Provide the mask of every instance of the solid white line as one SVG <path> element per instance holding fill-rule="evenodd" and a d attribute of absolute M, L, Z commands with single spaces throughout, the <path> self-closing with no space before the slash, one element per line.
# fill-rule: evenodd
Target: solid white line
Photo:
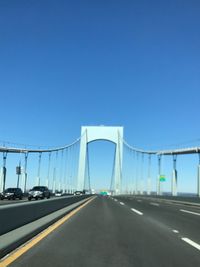
<path fill-rule="evenodd" d="M 137 200 L 137 202 L 142 202 L 142 200 Z"/>
<path fill-rule="evenodd" d="M 124 205 L 124 203 L 122 202 L 119 203 L 122 205 Z"/>
<path fill-rule="evenodd" d="M 131 208 L 132 211 L 140 215 L 143 215 L 143 213 L 135 209 Z"/>
<path fill-rule="evenodd" d="M 179 232 L 178 230 L 172 230 L 172 232 L 176 233 L 180 233 Z"/>
<path fill-rule="evenodd" d="M 150 205 L 156 206 L 160 206 L 160 204 L 151 202 Z"/>
<path fill-rule="evenodd" d="M 182 240 L 194 247 L 199 250 L 200 250 L 200 245 L 193 241 L 187 238 L 181 238 Z"/>
<path fill-rule="evenodd" d="M 200 213 L 193 212 L 186 210 L 180 209 L 180 211 L 187 213 L 188 213 L 200 216 Z"/>

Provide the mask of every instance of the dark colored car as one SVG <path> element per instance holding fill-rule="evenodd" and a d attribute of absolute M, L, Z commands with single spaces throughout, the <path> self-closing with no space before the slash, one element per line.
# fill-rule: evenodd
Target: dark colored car
<path fill-rule="evenodd" d="M 2 192 L 0 196 L 1 200 L 6 199 L 11 200 L 9 199 L 15 200 L 17 198 L 21 200 L 23 197 L 23 193 L 21 189 L 19 188 L 8 188 L 3 192 Z"/>
<path fill-rule="evenodd" d="M 31 199 L 35 199 L 35 200 L 47 198 L 47 199 L 50 198 L 51 193 L 50 193 L 49 189 L 45 186 L 37 186 L 33 187 L 30 191 L 29 190 L 28 197 L 29 202 Z"/>

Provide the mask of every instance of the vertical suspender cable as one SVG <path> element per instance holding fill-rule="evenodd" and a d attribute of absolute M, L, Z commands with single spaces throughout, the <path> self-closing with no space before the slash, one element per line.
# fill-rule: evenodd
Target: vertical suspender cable
<path fill-rule="evenodd" d="M 76 153 L 75 158 L 76 156 L 75 172 L 75 181 L 76 189 L 77 191 L 78 181 L 78 171 L 79 157 L 79 150 L 80 142 L 77 142 L 76 147 Z"/>
<path fill-rule="evenodd" d="M 71 157 L 71 193 L 75 192 L 74 191 L 74 146 L 73 144 L 71 151 L 72 152 Z"/>
<path fill-rule="evenodd" d="M 158 155 L 158 170 L 157 185 L 157 195 L 160 195 L 161 191 L 160 190 L 160 183 L 161 169 L 161 155 Z"/>
<path fill-rule="evenodd" d="M 140 193 L 143 194 L 144 192 L 144 176 L 143 178 L 144 170 L 144 153 L 142 153 L 141 158 L 141 188 Z"/>
<path fill-rule="evenodd" d="M 76 144 L 74 144 L 73 147 L 73 155 L 72 166 L 72 170 L 73 184 L 73 194 L 75 192 L 76 184 L 76 170 L 75 172 L 76 166 L 75 158 L 76 156 Z"/>
<path fill-rule="evenodd" d="M 59 190 L 60 192 L 62 188 L 63 191 L 62 179 L 63 173 L 63 150 L 61 150 L 61 163 L 60 170 L 59 185 Z"/>
<path fill-rule="evenodd" d="M 50 174 L 51 160 L 51 152 L 49 152 L 48 159 L 48 168 L 47 177 L 46 186 L 49 187 L 49 182 Z"/>
<path fill-rule="evenodd" d="M 136 194 L 138 194 L 139 190 L 139 152 L 136 152 Z"/>
<path fill-rule="evenodd" d="M 7 152 L 3 152 L 3 191 L 5 191 L 6 179 L 6 164 L 7 156 Z"/>
<path fill-rule="evenodd" d="M 42 152 L 39 153 L 38 167 L 38 173 L 37 177 L 38 181 L 37 179 L 37 184 L 39 187 L 40 183 L 40 176 L 41 166 L 41 162 Z"/>
<path fill-rule="evenodd" d="M 197 174 L 197 197 L 200 197 L 200 153 L 198 153 L 198 159 Z"/>
<path fill-rule="evenodd" d="M 149 154 L 148 157 L 148 170 L 147 185 L 147 194 L 150 195 L 151 193 L 151 154 Z"/>
<path fill-rule="evenodd" d="M 136 163 L 136 153 L 133 149 L 132 151 L 133 157 L 133 189 L 132 194 L 135 194 L 136 192 L 136 177 L 135 173 Z"/>
<path fill-rule="evenodd" d="M 67 176 L 68 161 L 68 148 L 66 148 L 66 155 L 65 159 L 66 157 L 65 161 L 65 165 L 64 178 L 65 190 L 65 194 L 66 192 L 69 193 L 68 189 Z"/>
<path fill-rule="evenodd" d="M 121 180 L 117 182 L 119 183 L 118 187 L 119 186 L 117 194 L 120 194 L 121 187 L 121 183 L 123 178 L 122 173 L 122 163 L 121 158 L 122 160 L 121 155 L 122 157 L 121 153 L 121 149 L 120 144 L 121 144 L 120 139 L 120 137 L 121 139 L 120 134 L 118 130 L 118 146 L 119 150 L 118 148 L 119 154 L 119 164 L 118 162 L 119 166 L 120 170 L 119 169 L 120 173 L 119 180 Z"/>
<path fill-rule="evenodd" d="M 17 186 L 15 187 L 19 188 L 20 179 L 21 175 L 21 159 L 20 157 L 18 168 L 17 166 L 17 177 L 18 175 L 17 182 Z M 21 158 L 21 153 L 20 152 L 20 156 Z"/>
<path fill-rule="evenodd" d="M 114 188 L 115 187 L 114 182 L 115 170 L 116 156 L 116 144 L 115 146 L 114 157 L 112 171 L 111 181 L 110 188 L 111 194 L 113 194 Z"/>
<path fill-rule="evenodd" d="M 172 182 L 172 194 L 173 196 L 177 196 L 177 170 L 176 166 L 177 162 L 177 155 L 173 155 L 173 167 Z"/>
<path fill-rule="evenodd" d="M 58 151 L 56 151 L 56 156 L 54 164 L 53 177 L 53 193 L 55 193 L 56 189 L 56 173 L 57 167 L 58 155 Z"/>
<path fill-rule="evenodd" d="M 91 193 L 91 189 L 90 178 L 90 167 L 89 156 L 88 143 L 87 146 L 87 159 L 88 165 L 87 163 L 88 169 L 88 185 L 89 193 Z"/>
<path fill-rule="evenodd" d="M 69 170 L 68 174 L 69 172 L 68 181 L 69 193 L 72 193 L 72 180 L 71 182 L 72 178 L 72 168 L 71 167 L 72 157 L 71 152 L 72 148 L 70 145 L 69 149 L 68 158 L 69 162 L 68 167 L 69 165 Z"/>
<path fill-rule="evenodd" d="M 26 193 L 27 187 L 27 166 L 28 156 L 28 152 L 25 152 L 24 156 L 25 155 L 24 161 L 25 159 L 24 166 L 24 173 L 25 177 L 24 186 L 24 193 Z"/>

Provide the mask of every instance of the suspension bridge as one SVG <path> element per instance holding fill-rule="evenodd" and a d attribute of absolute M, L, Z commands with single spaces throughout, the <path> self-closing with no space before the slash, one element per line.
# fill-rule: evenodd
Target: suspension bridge
<path fill-rule="evenodd" d="M 120 126 L 101 126 L 82 126 L 80 137 L 70 144 L 57 147 L 36 147 L 25 145 L 18 145 L 4 142 L 0 148 L 2 156 L 2 164 L 0 180 L 0 193 L 8 187 L 20 187 L 25 194 L 34 186 L 45 185 L 51 190 L 53 196 L 56 191 L 62 191 L 64 196 L 60 198 L 52 197 L 46 200 L 29 202 L 23 201 L 1 201 L 0 210 L 0 266 L 108 266 L 144 266 L 148 267 L 173 266 L 200 266 L 200 237 L 199 233 L 200 213 L 200 147 L 191 147 L 167 150 L 147 150 L 138 148 L 124 140 L 124 128 Z M 109 141 L 115 145 L 110 181 L 109 196 L 92 194 L 89 149 L 89 144 L 100 140 Z M 182 181 L 178 174 L 177 161 L 180 155 L 188 156 L 192 154 L 197 155 L 195 170 L 196 174 L 196 186 L 193 198 L 182 197 L 178 196 L 180 186 Z M 166 179 L 164 173 L 163 162 L 166 158 L 171 160 L 171 192 L 165 192 L 163 185 Z M 86 192 L 79 197 L 73 194 L 77 191 Z M 15 173 L 15 168 L 17 172 L 15 178 L 11 173 Z"/>
<path fill-rule="evenodd" d="M 185 148 L 170 150 L 154 150 L 150 151 L 137 148 L 129 144 L 123 137 L 123 127 L 95 126 L 84 126 L 81 130 L 81 136 L 70 144 L 54 148 L 42 148 L 33 149 L 26 146 L 18 148 L 5 143 L 0 147 L 0 151 L 3 159 L 2 164 L 0 180 L 0 192 L 5 191 L 7 180 L 7 174 L 9 170 L 7 166 L 10 154 L 15 154 L 16 165 L 11 168 L 20 167 L 21 171 L 16 182 L 13 178 L 8 181 L 10 186 L 21 186 L 24 193 L 34 185 L 39 185 L 43 184 L 49 187 L 53 193 L 57 190 L 68 193 L 72 193 L 77 190 L 84 190 L 91 192 L 89 161 L 89 152 L 88 147 L 89 143 L 100 140 L 105 140 L 115 144 L 115 149 L 113 165 L 113 169 L 109 191 L 113 194 L 123 194 L 127 193 L 136 194 L 152 194 L 161 195 L 162 172 L 161 165 L 164 157 L 171 157 L 173 165 L 171 183 L 171 195 L 176 197 L 177 193 L 178 174 L 177 167 L 177 157 L 180 155 L 197 154 L 198 158 L 197 165 L 197 183 L 196 194 L 200 198 L 200 147 Z M 34 162 L 34 167 L 37 171 L 34 179 L 32 174 L 28 172 L 28 165 L 32 165 L 31 161 Z M 152 160 L 157 160 L 157 167 L 154 163 L 154 170 L 152 170 Z M 156 188 L 152 188 L 152 179 L 156 180 Z M 152 177 L 152 172 L 157 172 L 157 177 Z M 128 154 L 129 159 L 125 158 L 124 154 Z M 144 160 L 149 162 L 144 166 Z M 41 168 L 43 169 L 42 175 Z M 128 173 L 128 179 L 126 179 Z M 129 180 L 129 184 L 126 183 Z"/>

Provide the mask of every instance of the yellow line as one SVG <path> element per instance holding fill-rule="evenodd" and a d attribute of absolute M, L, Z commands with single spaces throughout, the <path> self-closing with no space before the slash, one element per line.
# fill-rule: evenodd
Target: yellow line
<path fill-rule="evenodd" d="M 77 208 L 72 211 L 61 219 L 55 223 L 39 234 L 38 235 L 23 246 L 18 249 L 0 262 L 0 267 L 6 267 L 30 249 L 39 242 L 56 229 L 60 226 L 81 209 L 93 200 L 96 197 L 92 197 L 86 202 Z"/>

